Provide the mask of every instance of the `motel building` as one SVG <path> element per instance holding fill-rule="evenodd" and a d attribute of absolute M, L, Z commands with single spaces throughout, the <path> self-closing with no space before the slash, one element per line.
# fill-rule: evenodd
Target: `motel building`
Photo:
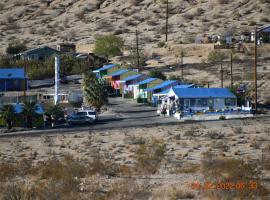
<path fill-rule="evenodd" d="M 208 113 L 211 114 L 223 112 L 221 113 L 231 113 L 237 110 L 237 98 L 229 89 L 225 88 L 182 88 L 172 87 L 169 91 L 167 95 L 163 97 L 161 107 L 160 105 L 159 112 L 165 109 L 168 116 L 169 115 L 173 115 L 178 114 L 181 119 L 181 115 L 188 115 Z"/>

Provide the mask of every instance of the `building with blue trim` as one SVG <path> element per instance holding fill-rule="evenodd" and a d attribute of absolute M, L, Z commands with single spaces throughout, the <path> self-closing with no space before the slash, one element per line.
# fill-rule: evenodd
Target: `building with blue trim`
<path fill-rule="evenodd" d="M 147 79 L 147 75 L 143 74 L 133 74 L 135 75 L 131 75 L 119 81 L 121 85 L 121 90 L 123 94 L 123 97 L 134 98 L 134 88 L 136 84 L 146 79 Z"/>
<path fill-rule="evenodd" d="M 152 98 L 155 93 L 159 93 L 168 89 L 174 86 L 181 84 L 179 81 L 175 80 L 167 80 L 169 81 L 165 81 L 155 86 L 144 90 L 144 92 L 147 92 L 147 100 L 148 102 L 152 102 L 153 105 L 156 105 L 157 104 L 157 100 L 156 98 Z"/>
<path fill-rule="evenodd" d="M 167 95 L 167 98 L 169 102 L 173 102 L 180 111 L 194 111 L 221 110 L 225 109 L 229 110 L 233 109 L 237 107 L 237 98 L 229 89 L 225 88 L 180 88 L 174 87 L 173 86 Z"/>
<path fill-rule="evenodd" d="M 108 64 L 106 65 L 105 65 L 102 67 L 93 71 L 96 75 L 98 78 L 102 78 L 102 77 L 114 72 L 115 71 L 120 68 L 119 67 L 117 64 Z"/>
<path fill-rule="evenodd" d="M 147 102 L 147 92 L 144 91 L 147 89 L 153 87 L 162 83 L 163 81 L 163 80 L 156 78 L 154 78 L 150 77 L 133 85 L 133 96 L 135 100 L 136 98 L 138 102 Z"/>
<path fill-rule="evenodd" d="M 1 92 L 14 91 L 23 91 L 25 88 L 27 91 L 28 85 L 28 78 L 26 74 L 24 73 L 24 69 L 22 68 L 0 68 L 0 90 Z"/>

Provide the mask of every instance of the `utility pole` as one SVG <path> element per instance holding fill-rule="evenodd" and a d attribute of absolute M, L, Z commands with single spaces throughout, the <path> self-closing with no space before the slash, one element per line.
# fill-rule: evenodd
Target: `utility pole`
<path fill-rule="evenodd" d="M 27 57 L 23 60 L 25 61 L 24 64 L 24 77 L 23 81 L 24 79 L 23 84 L 23 91 L 24 101 L 26 101 L 26 88 L 27 90 L 26 86 L 27 88 L 26 76 L 27 62 Z"/>
<path fill-rule="evenodd" d="M 138 34 L 138 30 L 136 30 L 136 53 L 137 61 L 137 65 L 138 71 L 140 68 L 140 62 L 139 47 L 139 41 Z"/>
<path fill-rule="evenodd" d="M 184 68 L 183 70 L 184 67 L 183 60 L 184 54 L 182 50 L 181 52 L 181 77 L 183 82 L 184 78 Z"/>
<path fill-rule="evenodd" d="M 223 67 L 221 62 L 221 71 L 220 69 L 221 77 L 221 88 L 223 88 Z"/>
<path fill-rule="evenodd" d="M 233 86 L 233 54 L 231 50 L 230 59 L 230 66 L 231 70 L 229 71 L 231 71 L 230 76 L 231 74 L 231 89 Z"/>
<path fill-rule="evenodd" d="M 169 4 L 168 0 L 166 2 L 166 38 L 165 40 L 167 43 L 168 39 L 168 25 L 169 11 Z"/>
<path fill-rule="evenodd" d="M 254 93 L 255 97 L 255 115 L 257 112 L 257 26 L 255 26 L 254 39 L 254 48 L 255 46 L 254 51 L 254 83 L 255 95 Z"/>

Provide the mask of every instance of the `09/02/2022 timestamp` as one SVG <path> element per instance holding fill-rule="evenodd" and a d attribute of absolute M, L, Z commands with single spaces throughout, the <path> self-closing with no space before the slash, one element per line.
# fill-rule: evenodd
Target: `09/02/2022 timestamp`
<path fill-rule="evenodd" d="M 209 190 L 213 189 L 220 190 L 246 190 L 244 189 L 252 190 L 256 190 L 258 187 L 258 183 L 255 181 L 250 181 L 246 182 L 242 181 L 234 182 L 209 182 L 207 181 L 203 183 L 196 181 L 193 182 L 189 184 L 190 188 L 194 189 L 195 190 Z"/>

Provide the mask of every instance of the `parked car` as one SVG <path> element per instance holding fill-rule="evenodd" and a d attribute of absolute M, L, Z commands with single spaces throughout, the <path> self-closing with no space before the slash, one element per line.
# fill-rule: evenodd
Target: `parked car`
<path fill-rule="evenodd" d="M 67 121 L 69 125 L 76 124 L 85 124 L 89 123 L 91 124 L 98 120 L 98 118 L 96 112 L 92 110 L 81 110 L 83 111 L 79 111 L 67 116 Z"/>

